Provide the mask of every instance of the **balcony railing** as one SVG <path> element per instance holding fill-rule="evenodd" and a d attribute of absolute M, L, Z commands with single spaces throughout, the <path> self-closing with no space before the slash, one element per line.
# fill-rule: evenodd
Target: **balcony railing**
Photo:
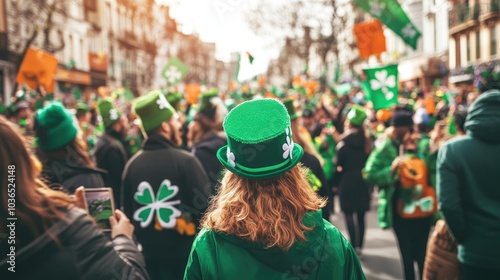
<path fill-rule="evenodd" d="M 484 3 L 479 4 L 480 6 L 480 13 L 481 15 L 498 12 L 500 11 L 500 0 L 492 0 L 488 1 L 481 1 Z"/>
<path fill-rule="evenodd" d="M 449 20 L 450 26 L 448 27 L 452 28 L 461 24 L 465 23 L 469 21 L 473 21 L 478 20 L 479 17 L 481 12 L 480 6 L 472 6 L 458 5 L 453 8 L 449 12 Z"/>

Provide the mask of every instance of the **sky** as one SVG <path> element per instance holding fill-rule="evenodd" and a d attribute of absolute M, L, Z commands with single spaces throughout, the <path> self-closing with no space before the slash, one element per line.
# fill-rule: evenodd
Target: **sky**
<path fill-rule="evenodd" d="M 181 31 L 185 33 L 197 33 L 204 42 L 215 42 L 217 50 L 216 57 L 217 59 L 229 62 L 231 52 L 240 52 L 242 57 L 240 66 L 239 81 L 249 79 L 258 74 L 265 73 L 270 60 L 278 56 L 279 52 L 279 46 L 273 45 L 270 40 L 255 34 L 249 27 L 244 19 L 245 13 L 251 5 L 260 1 L 256 0 L 181 0 L 174 4 L 171 0 L 157 1 L 166 4 L 171 4 L 171 15 L 177 22 L 182 24 Z M 247 51 L 255 58 L 253 64 L 250 64 L 245 53 Z"/>

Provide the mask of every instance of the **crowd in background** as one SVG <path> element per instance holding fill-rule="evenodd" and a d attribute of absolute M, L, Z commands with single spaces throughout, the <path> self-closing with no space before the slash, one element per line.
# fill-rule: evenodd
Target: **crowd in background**
<path fill-rule="evenodd" d="M 234 95 L 213 90 L 202 93 L 197 104 L 187 104 L 182 95 L 172 91 L 155 90 L 129 103 L 109 97 L 96 102 L 82 101 L 66 106 L 59 102 L 30 98 L 28 94 L 20 94 L 4 117 L 0 115 L 0 166 L 5 170 L 7 165 L 17 164 L 17 214 L 22 223 L 18 223 L 18 265 L 26 277 L 45 275 L 52 279 L 68 279 L 79 273 L 87 278 L 111 279 L 113 274 L 120 273 L 142 279 L 182 279 L 189 259 L 192 268 L 191 249 L 203 215 L 209 207 L 210 198 L 217 194 L 226 168 L 221 164 L 219 150 L 228 143 L 224 119 L 240 102 L 265 98 L 260 94 Z M 500 92 L 494 83 L 452 96 L 438 87 L 425 91 L 416 87 L 400 94 L 399 105 L 375 112 L 359 88 L 353 88 L 346 96 L 331 92 L 306 95 L 291 90 L 272 96 L 284 104 L 289 116 L 292 143 L 300 144 L 304 152 L 299 161 L 307 170 L 306 178 L 309 185 L 325 203 L 321 204 L 322 217 L 327 220 L 340 208 L 348 229 L 350 245 L 357 256 L 362 258 L 366 228 L 365 217 L 374 196 L 378 198 L 378 222 L 382 229 L 394 229 L 401 255 L 405 279 L 421 279 L 435 273 L 432 264 L 424 264 L 433 241 L 428 240 L 431 229 L 443 215 L 449 228 L 439 226 L 447 235 L 452 264 L 460 267 L 463 279 L 476 279 L 473 275 L 500 275 L 500 238 L 500 189 L 494 178 L 499 171 L 496 162 L 500 155 Z M 81 210 L 76 211 L 81 188 L 112 187 L 117 211 L 111 236 L 103 236 Z M 6 220 L 6 180 L 1 176 L 2 221 Z M 179 202 L 170 208 L 155 208 L 167 197 Z M 234 156 L 228 151 L 229 166 L 234 166 Z M 248 149 L 248 157 L 259 151 Z M 336 195 L 341 207 L 335 207 Z M 205 217 L 205 227 L 211 220 Z"/>

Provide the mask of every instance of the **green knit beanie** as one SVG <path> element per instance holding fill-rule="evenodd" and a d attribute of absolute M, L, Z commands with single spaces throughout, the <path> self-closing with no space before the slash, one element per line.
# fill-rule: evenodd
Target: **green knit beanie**
<path fill-rule="evenodd" d="M 77 126 L 71 113 L 59 102 L 52 102 L 44 108 L 37 111 L 35 128 L 36 134 L 36 143 L 39 148 L 44 151 L 49 151 L 56 150 L 63 147 L 75 139 L 77 132 Z"/>
<path fill-rule="evenodd" d="M 112 100 L 108 98 L 102 101 L 98 104 L 98 109 L 100 114 L 102 118 L 102 121 L 106 129 L 107 128 L 111 126 L 119 120 L 121 116 L 121 112 L 117 110 L 115 106 L 113 105 Z"/>
<path fill-rule="evenodd" d="M 139 118 L 144 131 L 147 132 L 152 130 L 160 126 L 164 122 L 169 120 L 173 115 L 176 111 L 175 110 L 168 101 L 164 94 L 159 90 L 154 90 L 141 97 L 139 97 L 132 107 L 135 113 Z"/>

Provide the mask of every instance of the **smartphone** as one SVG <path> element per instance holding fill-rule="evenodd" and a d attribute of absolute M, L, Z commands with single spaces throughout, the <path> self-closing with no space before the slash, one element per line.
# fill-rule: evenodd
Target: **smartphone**
<path fill-rule="evenodd" d="M 84 190 L 85 206 L 89 215 L 94 219 L 97 225 L 101 230 L 106 231 L 111 231 L 111 226 L 109 222 L 109 218 L 114 215 L 115 210 L 115 206 L 114 201 L 113 192 L 111 188 L 85 188 Z"/>

